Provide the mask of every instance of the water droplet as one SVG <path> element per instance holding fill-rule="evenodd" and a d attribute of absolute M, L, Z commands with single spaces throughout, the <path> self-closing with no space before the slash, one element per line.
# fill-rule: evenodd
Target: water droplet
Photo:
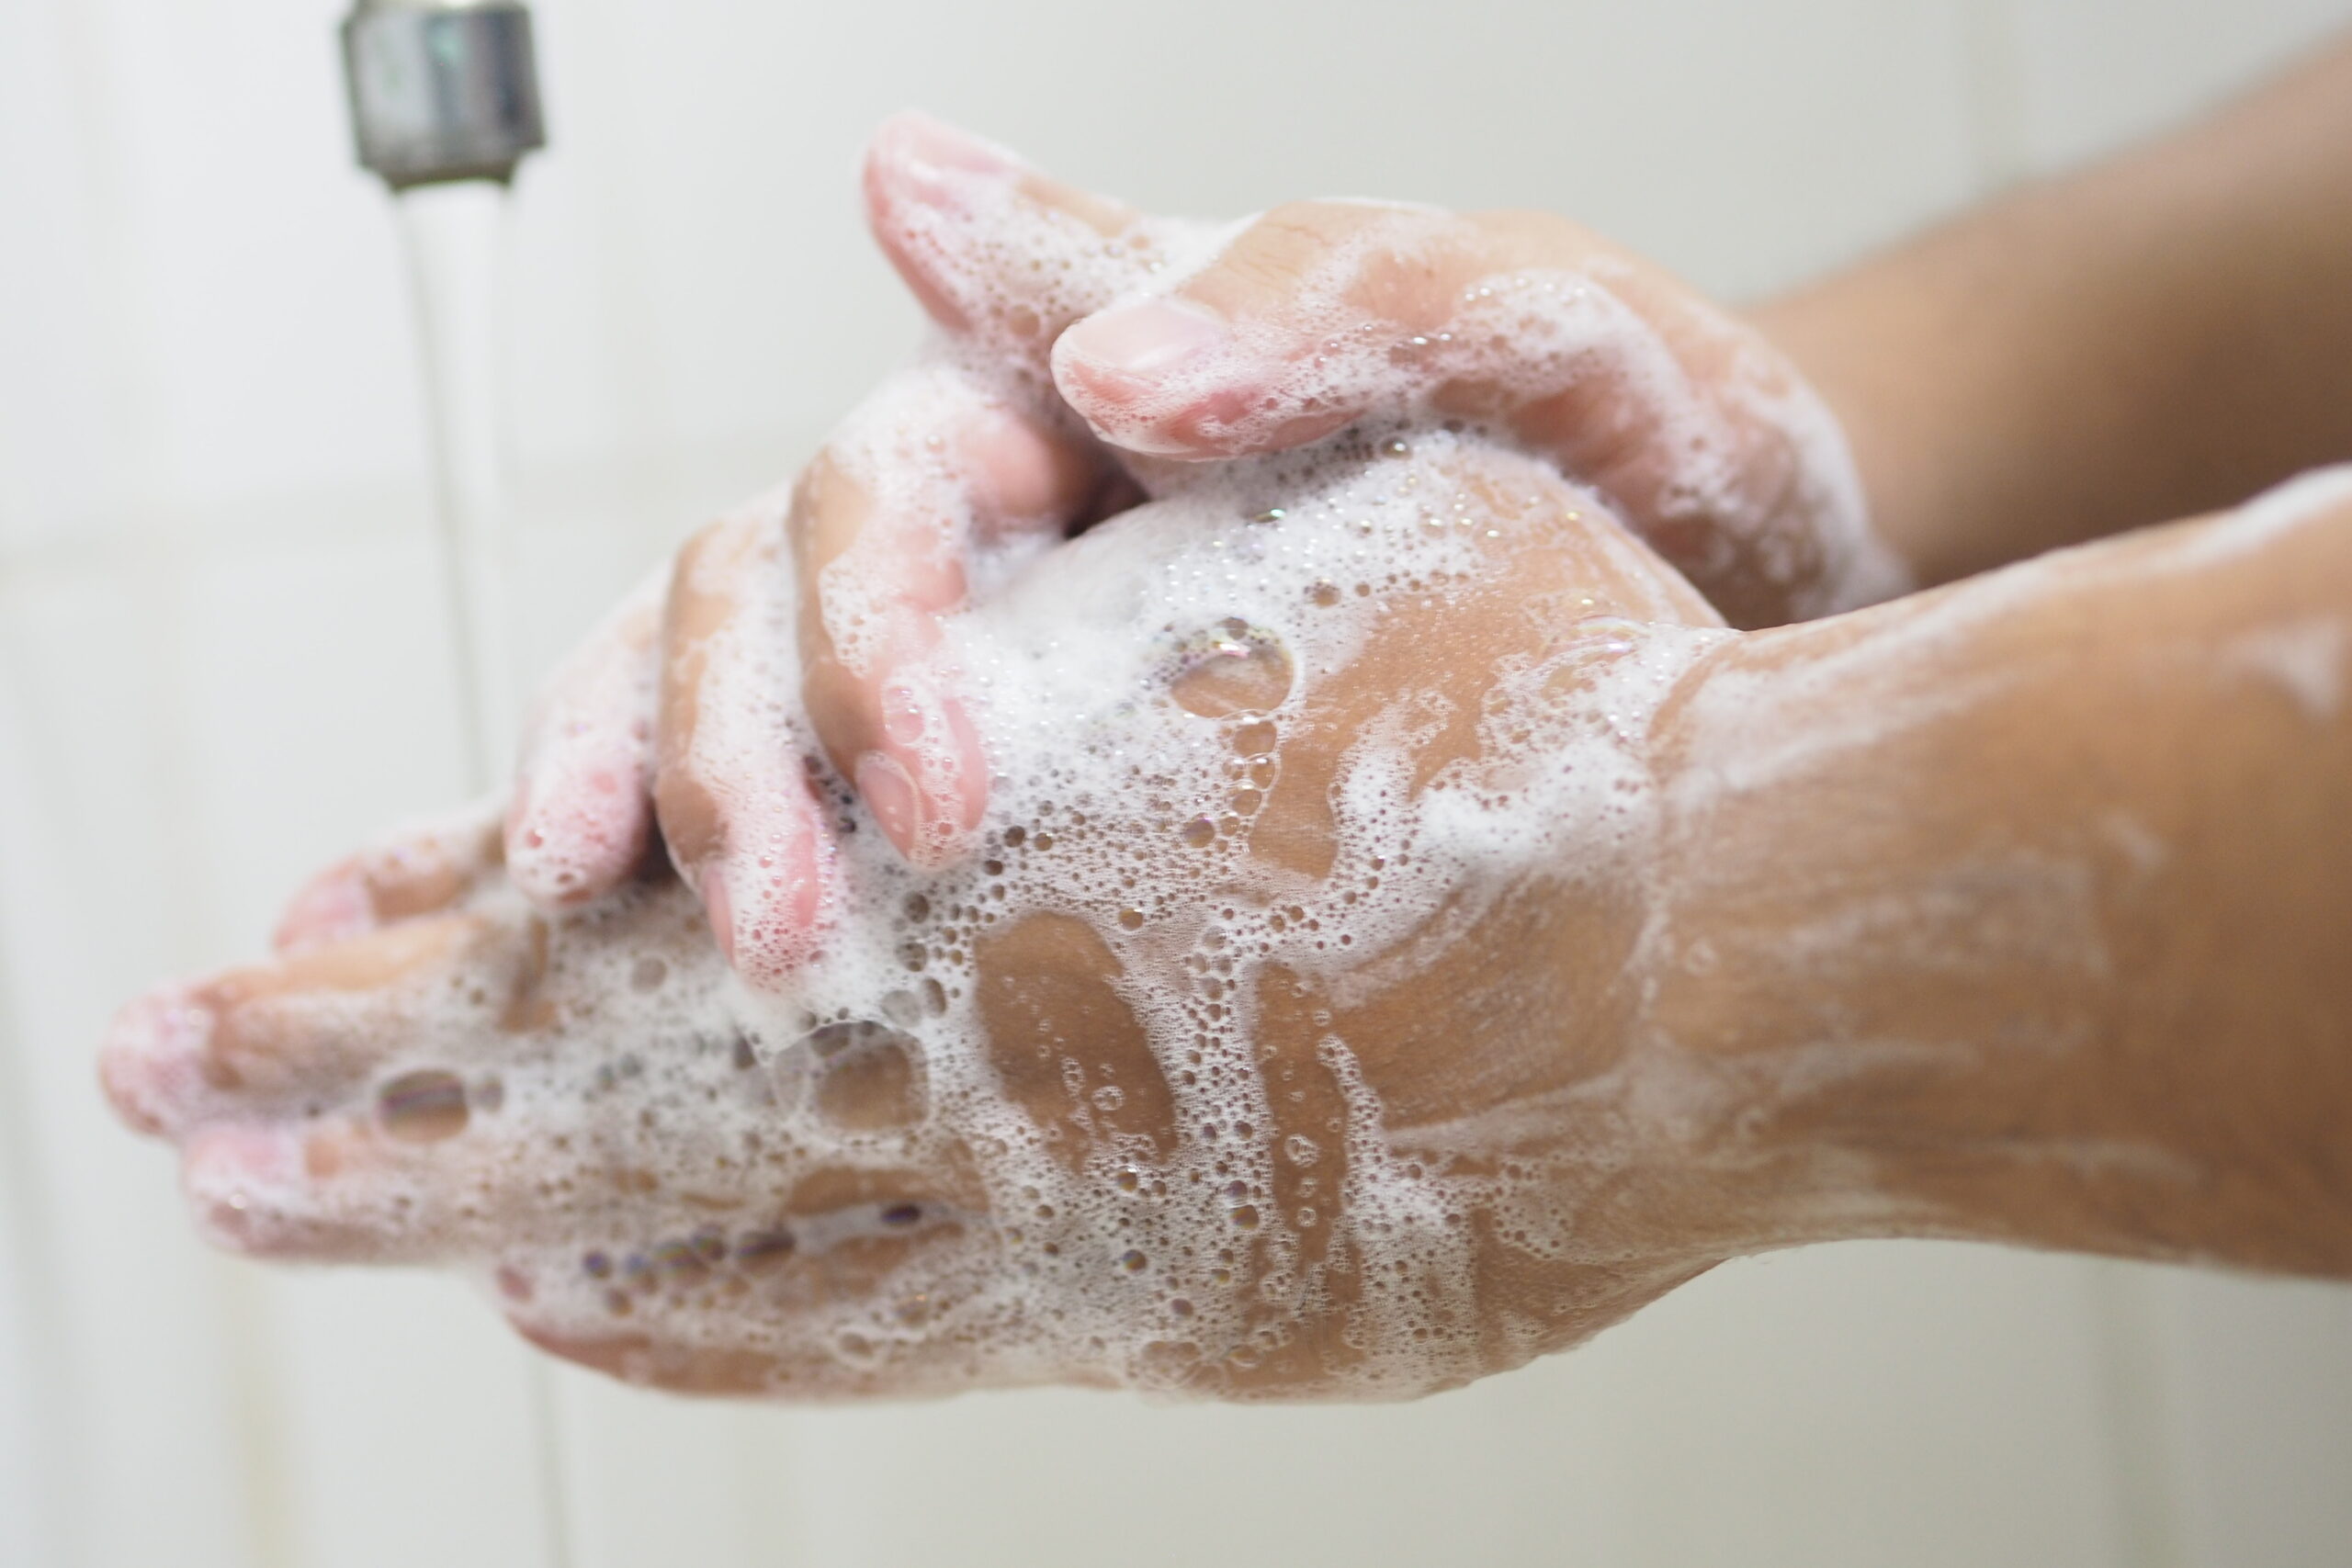
<path fill-rule="evenodd" d="M 1189 847 L 1201 848 L 1212 843 L 1217 835 L 1216 823 L 1206 817 L 1198 817 L 1186 823 L 1180 830 L 1182 840 Z"/>
<path fill-rule="evenodd" d="M 1117 1265 L 1122 1271 L 1132 1274 L 1140 1272 L 1147 1267 L 1148 1261 L 1145 1254 L 1138 1250 L 1131 1248 L 1122 1253 L 1117 1259 Z"/>
<path fill-rule="evenodd" d="M 1303 1134 L 1293 1134 L 1284 1139 L 1283 1149 L 1286 1156 L 1293 1163 L 1302 1167 L 1312 1166 L 1319 1156 L 1319 1148 L 1313 1140 Z"/>
<path fill-rule="evenodd" d="M 1130 908 L 1122 910 L 1117 918 L 1119 925 L 1125 930 L 1131 931 L 1141 929 L 1145 922 L 1145 917 L 1140 910 Z"/>
<path fill-rule="evenodd" d="M 1188 711 L 1210 718 L 1267 712 L 1278 707 L 1292 689 L 1295 671 L 1288 652 L 1272 633 L 1237 619 L 1228 619 L 1209 632 L 1193 638 L 1183 652 L 1183 668 L 1170 689 L 1177 704 Z"/>

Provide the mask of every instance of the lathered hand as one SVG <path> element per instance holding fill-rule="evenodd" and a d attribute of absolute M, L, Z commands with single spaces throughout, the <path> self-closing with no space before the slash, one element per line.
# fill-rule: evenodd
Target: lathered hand
<path fill-rule="evenodd" d="M 226 1245 L 265 1255 L 463 1264 L 492 1277 L 509 1316 L 540 1344 L 635 1379 L 696 1390 L 838 1395 L 1058 1380 L 1245 1395 L 1406 1395 L 1460 1382 L 1577 1339 L 1760 1235 L 1758 1201 L 1655 1105 L 1638 1032 L 1655 837 L 1650 721 L 1696 661 L 1726 638 L 1702 601 L 1597 508 L 1532 464 L 1436 435 L 1325 455 L 1316 466 L 1255 471 L 1128 514 L 1039 564 L 958 629 L 998 745 L 1001 804 L 969 863 L 932 874 L 907 869 L 829 774 L 811 784 L 842 842 L 845 915 L 789 998 L 734 984 L 684 888 L 661 877 L 573 914 L 537 913 L 510 885 L 489 822 L 356 866 L 380 917 L 367 934 L 154 998 L 128 1011 L 107 1055 L 107 1082 L 129 1118 L 179 1141 L 198 1217 Z M 731 552 L 728 571 L 681 565 L 682 593 L 738 592 L 747 558 L 786 569 L 781 514 L 754 508 L 699 547 Z M 725 705 L 727 646 L 698 666 Z"/>
<path fill-rule="evenodd" d="M 1769 342 L 1649 263 L 1561 220 L 1527 213 L 1466 215 L 1365 202 L 1296 203 L 1231 228 L 1159 218 L 1054 181 L 973 137 L 910 115 L 884 127 L 866 162 L 867 212 L 877 240 L 940 329 L 921 366 L 888 381 L 832 434 L 800 480 L 786 531 L 798 603 L 781 607 L 798 648 L 797 691 L 771 693 L 771 705 L 804 710 L 831 763 L 911 863 L 938 867 L 969 852 L 992 787 L 967 681 L 944 629 L 1012 545 L 1040 548 L 1206 462 L 1293 449 L 1351 424 L 1474 430 L 1586 485 L 1737 624 L 1766 624 L 1892 593 L 1903 574 L 1871 535 L 1836 423 Z M 786 987 L 834 908 L 831 846 L 802 796 L 797 755 L 780 732 L 736 737 L 716 754 L 654 743 L 638 636 L 622 618 L 573 663 L 535 731 L 509 835 L 510 858 L 538 897 L 577 901 L 617 882 L 650 816 L 644 795 L 613 787 L 632 773 L 650 779 L 673 862 L 705 898 L 731 961 L 755 987 Z"/>

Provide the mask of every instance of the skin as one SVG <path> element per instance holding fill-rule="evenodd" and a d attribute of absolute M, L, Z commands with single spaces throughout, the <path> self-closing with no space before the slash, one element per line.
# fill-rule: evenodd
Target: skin
<path fill-rule="evenodd" d="M 1759 334 L 1645 260 L 1561 220 L 1525 211 L 1454 216 L 1359 202 L 1297 203 L 1275 209 L 1221 243 L 1210 226 L 1157 218 L 1047 178 L 996 147 L 917 116 L 899 116 L 877 135 L 865 171 L 869 222 L 884 251 L 944 335 L 920 383 L 887 386 L 831 436 L 794 490 L 785 548 L 797 569 L 801 704 L 833 769 L 857 787 L 887 837 L 921 867 L 957 861 L 988 805 L 987 763 L 954 670 L 936 661 L 941 623 L 965 604 L 973 550 L 1012 537 L 1056 537 L 1118 509 L 1173 465 L 1298 446 L 1366 416 L 1469 421 L 1597 492 L 1737 625 L 1759 625 L 1882 596 L 1903 578 L 1865 536 L 1845 456 L 1792 365 Z M 650 818 L 748 979 L 783 987 L 817 937 L 831 893 L 823 831 L 789 745 L 698 756 L 674 677 L 662 677 L 668 698 L 645 750 L 650 796 L 570 783 L 556 728 L 542 722 L 525 747 L 528 790 L 594 807 L 560 819 L 520 807 L 507 835 L 515 863 L 556 854 L 582 870 L 550 908 L 616 887 L 630 863 L 597 847 L 645 841 Z M 1624 313 L 1628 333 L 1530 381 L 1521 367 L 1442 347 L 1466 295 L 1490 282 L 1506 294 L 1530 273 L 1600 290 Z M 1191 322 L 1215 310 L 1236 334 L 1271 333 L 1256 361 L 1241 355 L 1193 402 L 1136 417 L 1148 387 L 1087 344 L 1132 342 L 1136 313 L 1166 312 L 1171 299 Z M 1278 399 L 1277 382 L 1321 355 L 1329 321 L 1289 309 L 1288 293 L 1326 250 L 1360 247 L 1361 266 L 1326 282 L 1351 339 L 1403 355 L 1378 377 L 1274 416 L 1275 439 L 1249 445 L 1227 413 Z M 689 593 L 670 602 L 668 663 L 688 662 L 721 622 L 707 597 Z M 852 569 L 863 582 L 861 647 L 836 647 L 828 588 Z M 1667 436 L 1702 434 L 1720 461 L 1697 502 Z M 566 672 L 547 706 L 577 728 L 601 697 L 579 674 Z M 635 691 L 608 682 L 597 733 L 624 734 Z M 615 671 L 628 655 L 591 648 L 574 666 Z M 689 552 L 724 549 L 739 531 L 722 524 Z M 1001 259 L 1037 254 L 1066 263 L 1042 273 Z M 917 470 L 940 452 L 952 470 L 924 479 Z M 1114 310 L 1103 308 L 1139 290 L 1154 297 Z"/>
<path fill-rule="evenodd" d="M 877 461 L 848 430 L 811 466 L 799 514 L 806 705 L 832 763 L 867 795 L 888 835 L 920 864 L 956 859 L 986 803 L 986 782 L 952 670 L 923 667 L 940 616 L 960 605 L 972 536 L 1076 526 L 1120 503 L 1121 473 L 1149 463 L 1242 457 L 1317 439 L 1353 418 L 1407 409 L 1468 419 L 1593 489 L 1743 627 L 1799 618 L 2024 558 L 2049 548 L 2235 502 L 2304 468 L 2352 454 L 2352 300 L 2339 284 L 2352 260 L 2352 45 L 2339 46 L 2216 117 L 2087 172 L 2031 187 L 1738 318 L 1649 263 L 1556 216 L 1519 210 L 1456 215 L 1347 202 L 1290 203 L 1245 226 L 1169 287 L 1154 264 L 1198 256 L 1198 231 L 1057 183 L 984 142 L 907 116 L 878 136 L 865 178 L 875 235 L 940 327 L 1011 374 L 918 416 L 933 438 L 971 455 L 978 479 L 910 505 L 878 505 L 839 470 Z M 1478 286 L 1530 274 L 1593 279 L 1649 332 L 1671 373 L 1637 376 L 1606 353 L 1562 367 L 1462 364 L 1441 345 L 1475 335 L 1464 302 Z M 957 245 L 929 216 L 991 205 L 996 236 L 1019 255 L 1066 230 L 1105 242 L 1127 259 L 1051 298 Z M 858 546 L 875 561 L 894 621 L 878 659 L 855 669 L 824 647 L 820 566 Z M 569 895 L 593 897 L 626 870 L 593 844 L 643 840 L 650 802 L 617 797 L 570 829 L 593 868 Z M 1297 376 L 1342 344 L 1388 345 L 1394 375 L 1296 407 Z M 1693 408 L 1726 466 L 1695 508 L 1670 436 Z M 928 766 L 891 736 L 893 699 L 956 738 L 957 766 Z M 1851 451 L 1824 450 L 1757 397 L 1758 389 L 1825 404 Z M 689 879 L 727 886 L 726 823 L 682 822 L 690 841 L 723 848 Z M 811 912 L 822 908 L 820 835 L 804 819 L 796 836 Z"/>
<path fill-rule="evenodd" d="M 1322 1126 L 1346 1097 L 1317 1040 L 1340 1037 L 1378 1110 L 1380 1151 L 1475 1173 L 1507 1159 L 1566 1244 L 1518 1246 L 1501 1201 L 1469 1202 L 1471 1313 L 1448 1325 L 1442 1384 L 1571 1344 L 1727 1256 L 1827 1238 L 1927 1234 L 2352 1277 L 2352 993 L 2336 949 L 2352 916 L 2352 716 L 2337 699 L 2352 591 L 2352 495 L 2293 515 L 2203 521 L 2089 547 L 1879 608 L 1770 632 L 1708 634 L 1650 702 L 1611 715 L 1656 783 L 1657 813 L 1629 843 L 1574 842 L 1479 889 L 1475 919 L 1431 919 L 1335 981 L 1252 971 L 1259 1070 L 1306 1090 L 1262 1136 Z M 745 1111 L 773 1134 L 763 1159 L 739 1158 L 740 1120 L 715 1109 L 663 1134 L 690 1153 L 683 1179 L 648 1184 L 636 1102 L 616 1092 L 560 1123 L 480 1109 L 463 1129 L 419 1142 L 395 1134 L 374 1096 L 417 1052 L 471 1082 L 587 1081 L 616 1048 L 598 953 L 664 959 L 685 1027 L 639 1049 L 685 1053 L 729 1083 L 715 953 L 683 888 L 661 875 L 597 909 L 548 923 L 508 890 L 488 826 L 374 874 L 389 919 L 363 935 L 156 997 L 126 1014 L 105 1055 L 106 1083 L 128 1120 L 179 1142 L 200 1217 L 216 1240 L 266 1256 L 478 1263 L 499 1280 L 508 1316 L 547 1348 L 631 1379 L 694 1392 L 853 1395 L 1028 1381 L 1139 1382 L 1226 1397 L 1316 1397 L 1356 1386 L 1351 1275 L 1170 1364 L 1125 1362 L 955 1318 L 957 1291 L 1024 1261 L 1022 1213 L 955 1105 L 909 1112 L 904 1077 L 875 1072 L 834 1092 L 836 1122 L 904 1130 L 881 1156 L 841 1164 L 778 1108 Z M 1612 523 L 1500 458 L 1461 476 L 1499 536 L 1486 569 L 1443 592 L 1393 592 L 1397 633 L 1303 686 L 1250 854 L 1313 880 L 1330 864 L 1329 793 L 1347 744 L 1378 715 L 1440 695 L 1474 708 L 1513 655 L 1561 658 L 1563 712 L 1587 715 L 1609 661 L 1681 649 L 1713 612 Z M 1152 1085 L 1177 1069 L 1114 987 L 1111 922 L 1075 888 L 1068 904 L 982 939 L 977 956 L 993 1082 L 1081 1170 L 1102 1144 L 1179 1163 L 1191 1135 Z M 596 1333 L 545 1307 L 539 1281 L 592 1250 L 660 1257 L 717 1225 L 710 1262 L 680 1264 Z M 919 1299 L 952 1328 L 844 1367 L 812 1326 Z M 781 1232 L 810 1236 L 901 1202 L 928 1217 L 914 1231 L 743 1262 L 727 1249 Z M 1477 729 L 1457 722 L 1417 741 L 1417 787 L 1481 759 Z M 586 1175 L 548 1187 L 556 1136 L 595 1145 Z M 1343 1202 L 1314 1234 L 1324 1263 L 1361 1243 Z M 451 985 L 479 991 L 470 1026 L 421 1021 Z M 1130 1087 L 1117 1114 L 1090 1117 L 1076 1094 L 1095 1080 Z M 1275 1262 L 1244 1246 L 1231 1258 L 1238 1300 Z M 1197 722 L 1176 690 L 1141 723 Z M 1176 907 L 1222 897 L 1215 886 L 1151 889 Z M 1558 615 L 1567 590 L 1604 620 Z"/>
<path fill-rule="evenodd" d="M 2337 706 L 2352 512 L 2340 497 L 2293 520 L 2222 517 L 2143 534 L 1864 612 L 1724 639 L 1643 719 L 1641 750 L 1665 804 L 1642 855 L 1602 876 L 1538 866 L 1403 987 L 1345 1021 L 1389 1148 L 1541 1168 L 1547 1212 L 1573 1218 L 1574 1258 L 1514 1247 L 1498 1214 L 1475 1214 L 1476 1302 L 1453 1376 L 1488 1372 L 1578 1338 L 1725 1256 L 1838 1236 L 1932 1235 L 2352 1275 L 2352 1054 L 2335 953 L 2352 868 L 2336 851 L 2348 739 Z M 968 200 L 971 179 L 1012 186 L 1019 219 L 1072 226 L 1148 259 L 1188 236 L 927 135 L 869 172 L 878 233 L 934 317 L 964 341 L 962 392 L 922 407 L 965 476 L 944 496 L 875 495 L 871 421 L 828 451 L 775 527 L 736 519 L 699 540 L 672 590 L 658 662 L 641 614 L 565 688 L 593 694 L 562 732 L 645 739 L 600 748 L 603 774 L 650 789 L 572 790 L 560 762 L 536 778 L 509 829 L 535 829 L 534 792 L 605 801 L 569 883 L 473 849 L 406 845 L 338 867 L 297 903 L 287 960 L 134 1008 L 107 1054 L 108 1087 L 133 1124 L 179 1139 L 199 1198 L 266 1170 L 281 1210 L 206 1210 L 231 1245 L 288 1256 L 500 1258 L 517 1325 L 554 1348 L 638 1380 L 708 1392 L 926 1392 L 978 1382 L 1135 1379 L 1082 1353 L 965 1340 L 846 1373 L 794 1326 L 1018 1247 L 954 1129 L 887 1177 L 806 1158 L 736 1179 L 761 1234 L 905 1200 L 954 1219 L 879 1247 L 798 1251 L 777 1286 L 648 1308 L 627 1334 L 558 1332 L 532 1312 L 527 1269 L 567 1240 L 678 1233 L 681 1216 L 628 1180 L 555 1203 L 533 1182 L 532 1128 L 486 1129 L 413 1149 L 369 1122 L 367 1073 L 415 1037 L 419 987 L 503 974 L 510 990 L 458 1058 L 559 1063 L 601 1050 L 594 998 L 563 992 L 567 940 L 664 953 L 681 974 L 712 967 L 674 885 L 634 882 L 655 820 L 747 979 L 776 986 L 823 940 L 833 811 L 799 758 L 820 749 L 919 864 L 953 862 L 984 818 L 968 767 L 876 784 L 896 702 L 963 747 L 978 739 L 925 635 L 964 603 L 972 539 L 1056 532 L 1118 509 L 1157 461 L 1232 456 L 1228 396 L 1185 412 L 1140 379 L 1088 365 L 1081 321 L 1132 281 L 1011 305 L 888 221 L 892 204 Z M 1929 580 L 2222 498 L 2352 446 L 2343 424 L 2342 175 L 2342 51 L 2231 117 L 2059 193 L 2030 194 L 1756 317 L 1844 418 L 1885 536 Z M 1282 762 L 1294 804 L 1261 819 L 1264 855 L 1311 872 L 1317 731 L 1338 737 L 1437 684 L 1463 703 L 1531 621 L 1512 592 L 1592 589 L 1652 638 L 1713 617 L 1659 558 L 1627 561 L 1588 499 L 1555 502 L 1543 547 L 1426 615 L 1419 659 L 1318 677 Z M 1353 412 L 1469 412 L 1498 441 L 1577 474 L 1679 563 L 1729 560 L 1759 625 L 1794 603 L 1760 564 L 1828 557 L 1721 549 L 1645 503 L 1646 414 L 1593 389 L 1555 388 L 1518 403 L 1408 362 L 1408 389 Z M 989 1033 L 1005 1089 L 1040 1123 L 1070 1115 L 1026 1061 L 1159 1069 L 1103 976 L 1105 932 L 1079 919 L 1011 932 L 978 959 L 1008 1000 Z M 1422 336 L 1487 263 L 1604 270 L 1703 387 L 1716 316 L 1662 278 L 1544 219 L 1448 220 L 1404 264 L 1374 246 L 1352 302 Z M 1371 221 L 1358 204 L 1272 214 L 1183 285 L 1227 321 L 1283 317 L 1287 281 Z M 797 630 L 805 719 L 764 738 L 780 767 L 733 774 L 760 747 L 700 745 L 705 685 L 749 677 L 715 649 L 732 623 Z M 1349 1386 L 1343 1290 L 1171 1381 L 1212 1394 L 1309 1396 Z M 899 566 L 878 663 L 829 646 L 824 569 L 871 539 Z M 1268 1067 L 1309 1072 L 1312 1030 L 1259 978 Z M 744 918 L 731 868 L 783 846 L 785 869 Z M 2152 253 L 2165 260 L 2083 310 L 2075 280 Z M 590 912 L 594 932 L 534 921 L 508 889 Z M 797 609 L 763 584 L 759 552 L 799 565 Z M 447 1224 L 386 1218 L 392 1187 Z M 2143 351 L 2195 375 L 2115 375 Z M 1795 494 L 1766 438 L 1749 470 Z M 1323 434 L 1305 417 L 1275 422 L 1273 445 Z M 934 682 L 909 705 L 891 688 L 908 671 Z M 1951 375 L 1902 375 L 1931 354 Z"/>
<path fill-rule="evenodd" d="M 2352 41 L 2342 42 L 2219 114 L 2081 173 L 2036 185 L 1755 311 L 1752 318 L 1835 407 L 1861 466 L 1877 525 L 1924 581 L 1939 582 L 2067 544 L 2232 504 L 2302 469 L 2352 455 Z"/>

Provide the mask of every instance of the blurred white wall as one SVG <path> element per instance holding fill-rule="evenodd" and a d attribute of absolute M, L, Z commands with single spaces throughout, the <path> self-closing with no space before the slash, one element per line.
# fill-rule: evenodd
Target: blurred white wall
<path fill-rule="evenodd" d="M 445 1280 L 260 1271 L 204 1254 L 181 1219 L 167 1156 L 112 1126 L 92 1087 L 91 1045 L 112 1007 L 155 978 L 252 953 L 296 878 L 387 819 L 444 802 L 458 785 L 412 337 L 386 198 L 349 164 L 327 0 L 0 0 L 0 1563 L 494 1568 L 669 1564 L 1136 1563 L 2340 1564 L 2352 1560 L 2352 1292 L 1929 1245 L 1833 1247 L 1725 1268 L 1577 1354 L 1419 1405 L 1378 1410 L 1154 1410 L 1125 1397 L 1043 1393 L 841 1413 L 687 1405 L 560 1373 L 561 1497 L 535 1490 L 519 1363 L 485 1309 Z M 861 137 L 888 109 L 921 104 L 1148 205 L 1221 215 L 1297 195 L 1359 193 L 1566 210 L 1736 296 L 1785 284 L 2023 175 L 2072 162 L 2193 109 L 2352 17 L 2352 0 L 1215 0 L 1152 9 L 1054 0 L 810 6 L 733 0 L 539 0 L 554 151 L 528 166 L 514 204 L 513 355 L 526 559 L 524 645 L 543 663 L 680 534 L 720 503 L 787 475 L 836 413 L 913 341 L 915 319 L 860 232 L 851 176 Z"/>

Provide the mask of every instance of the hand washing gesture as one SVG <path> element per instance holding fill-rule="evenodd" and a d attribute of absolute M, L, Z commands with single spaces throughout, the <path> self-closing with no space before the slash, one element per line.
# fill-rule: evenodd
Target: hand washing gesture
<path fill-rule="evenodd" d="M 803 708 L 836 773 L 859 793 L 883 831 L 916 865 L 941 866 L 967 852 L 988 804 L 989 770 L 940 626 L 968 601 L 977 564 L 1021 558 L 1207 460 L 1294 449 L 1350 425 L 1457 429 L 1587 486 L 1737 624 L 1769 624 L 1868 602 L 1898 587 L 1900 572 L 1867 534 L 1859 493 L 1834 423 L 1768 343 L 1653 266 L 1559 220 L 1527 212 L 1465 216 L 1357 202 L 1294 204 L 1238 228 L 1157 219 L 1044 178 L 993 147 L 913 116 L 876 138 L 865 181 L 873 231 L 944 335 L 922 366 L 888 384 L 832 437 L 799 483 L 782 543 L 797 568 L 797 602 L 773 604 L 781 576 L 752 571 L 673 602 L 671 678 L 723 616 L 784 616 L 800 653 L 797 692 L 769 690 L 770 711 Z M 705 897 L 729 956 L 757 986 L 784 981 L 810 948 L 832 895 L 827 837 L 803 789 L 798 750 L 780 731 L 718 733 L 670 704 L 658 749 L 651 731 L 650 605 L 616 624 L 560 680 L 526 759 L 507 847 L 517 882 L 548 905 L 598 895 L 633 867 L 655 812 L 680 872 Z M 694 553 L 735 549 L 743 531 L 722 526 Z"/>
<path fill-rule="evenodd" d="M 1855 513 L 1725 500 L 1837 494 L 1829 446 L 1736 412 L 1804 403 L 1740 355 L 1706 332 L 1533 356 L 1642 390 L 1688 380 L 1645 430 L 1697 420 L 1703 464 L 1651 484 L 1623 449 L 1570 485 L 1524 411 L 1579 397 L 1450 361 L 1449 328 L 1396 303 L 1385 380 L 1355 345 L 1257 355 L 1246 398 L 1208 370 L 1261 336 L 1225 298 L 1167 390 L 1135 392 L 1150 318 L 1069 322 L 1249 242 L 1133 219 L 923 126 L 899 126 L 873 164 L 877 229 L 951 337 L 851 419 L 796 489 L 710 528 L 563 673 L 508 824 L 462 823 L 348 862 L 297 899 L 277 963 L 160 993 L 125 1012 L 104 1066 L 126 1118 L 175 1140 L 202 1223 L 248 1252 L 471 1266 L 538 1343 L 633 1379 L 696 1391 L 833 1396 L 1064 1380 L 1242 1397 L 1408 1396 L 1571 1344 L 1726 1257 L 1803 1241 L 1891 1233 L 1962 1235 L 2340 1272 L 2352 1269 L 2352 1201 L 2307 1133 L 2341 1105 L 2342 970 L 2324 934 L 2352 917 L 2352 850 L 2338 834 L 2352 725 L 2262 684 L 2281 603 L 2333 614 L 2352 571 L 2352 514 L 2338 486 L 1815 625 L 1739 634 L 1639 534 L 1692 564 L 1737 558 L 1788 606 L 1860 595 L 1876 570 Z M 1391 209 L 1340 209 L 1385 236 L 1349 265 L 1392 303 L 1464 232 L 1397 264 Z M 1561 281 L 1536 336 L 1643 289 L 1619 276 L 1604 306 Z M 643 867 L 655 820 L 684 885 Z M 2210 691 L 2167 675 L 2187 657 L 2217 672 Z M 1082 432 L 1053 386 L 1131 454 Z"/>
<path fill-rule="evenodd" d="M 495 1280 L 517 1325 L 548 1347 L 637 1378 L 709 1391 L 835 1393 L 1060 1379 L 1238 1394 L 1408 1394 L 1465 1380 L 1577 1338 L 1779 1225 L 1773 1178 L 1698 1156 L 1702 1129 L 1639 1109 L 1659 1084 L 1638 1033 L 1658 841 L 1654 719 L 1723 634 L 1702 601 L 1582 496 L 1527 461 L 1439 433 L 1223 471 L 1057 551 L 943 627 L 974 693 L 1000 784 L 969 857 L 935 873 L 910 870 L 842 795 L 823 795 L 839 911 L 781 996 L 735 987 L 678 885 L 642 881 L 574 914 L 534 914 L 501 871 L 490 824 L 424 837 L 342 874 L 380 917 L 368 934 L 153 998 L 127 1016 L 107 1061 L 110 1088 L 134 1121 L 182 1141 L 190 1191 L 214 1236 L 261 1255 L 469 1263 Z M 741 598 L 760 574 L 793 575 L 784 515 L 754 507 L 682 560 L 676 602 Z M 723 632 L 671 684 L 700 724 L 734 723 L 767 700 L 723 665 L 748 659 L 791 691 L 793 651 Z"/>

